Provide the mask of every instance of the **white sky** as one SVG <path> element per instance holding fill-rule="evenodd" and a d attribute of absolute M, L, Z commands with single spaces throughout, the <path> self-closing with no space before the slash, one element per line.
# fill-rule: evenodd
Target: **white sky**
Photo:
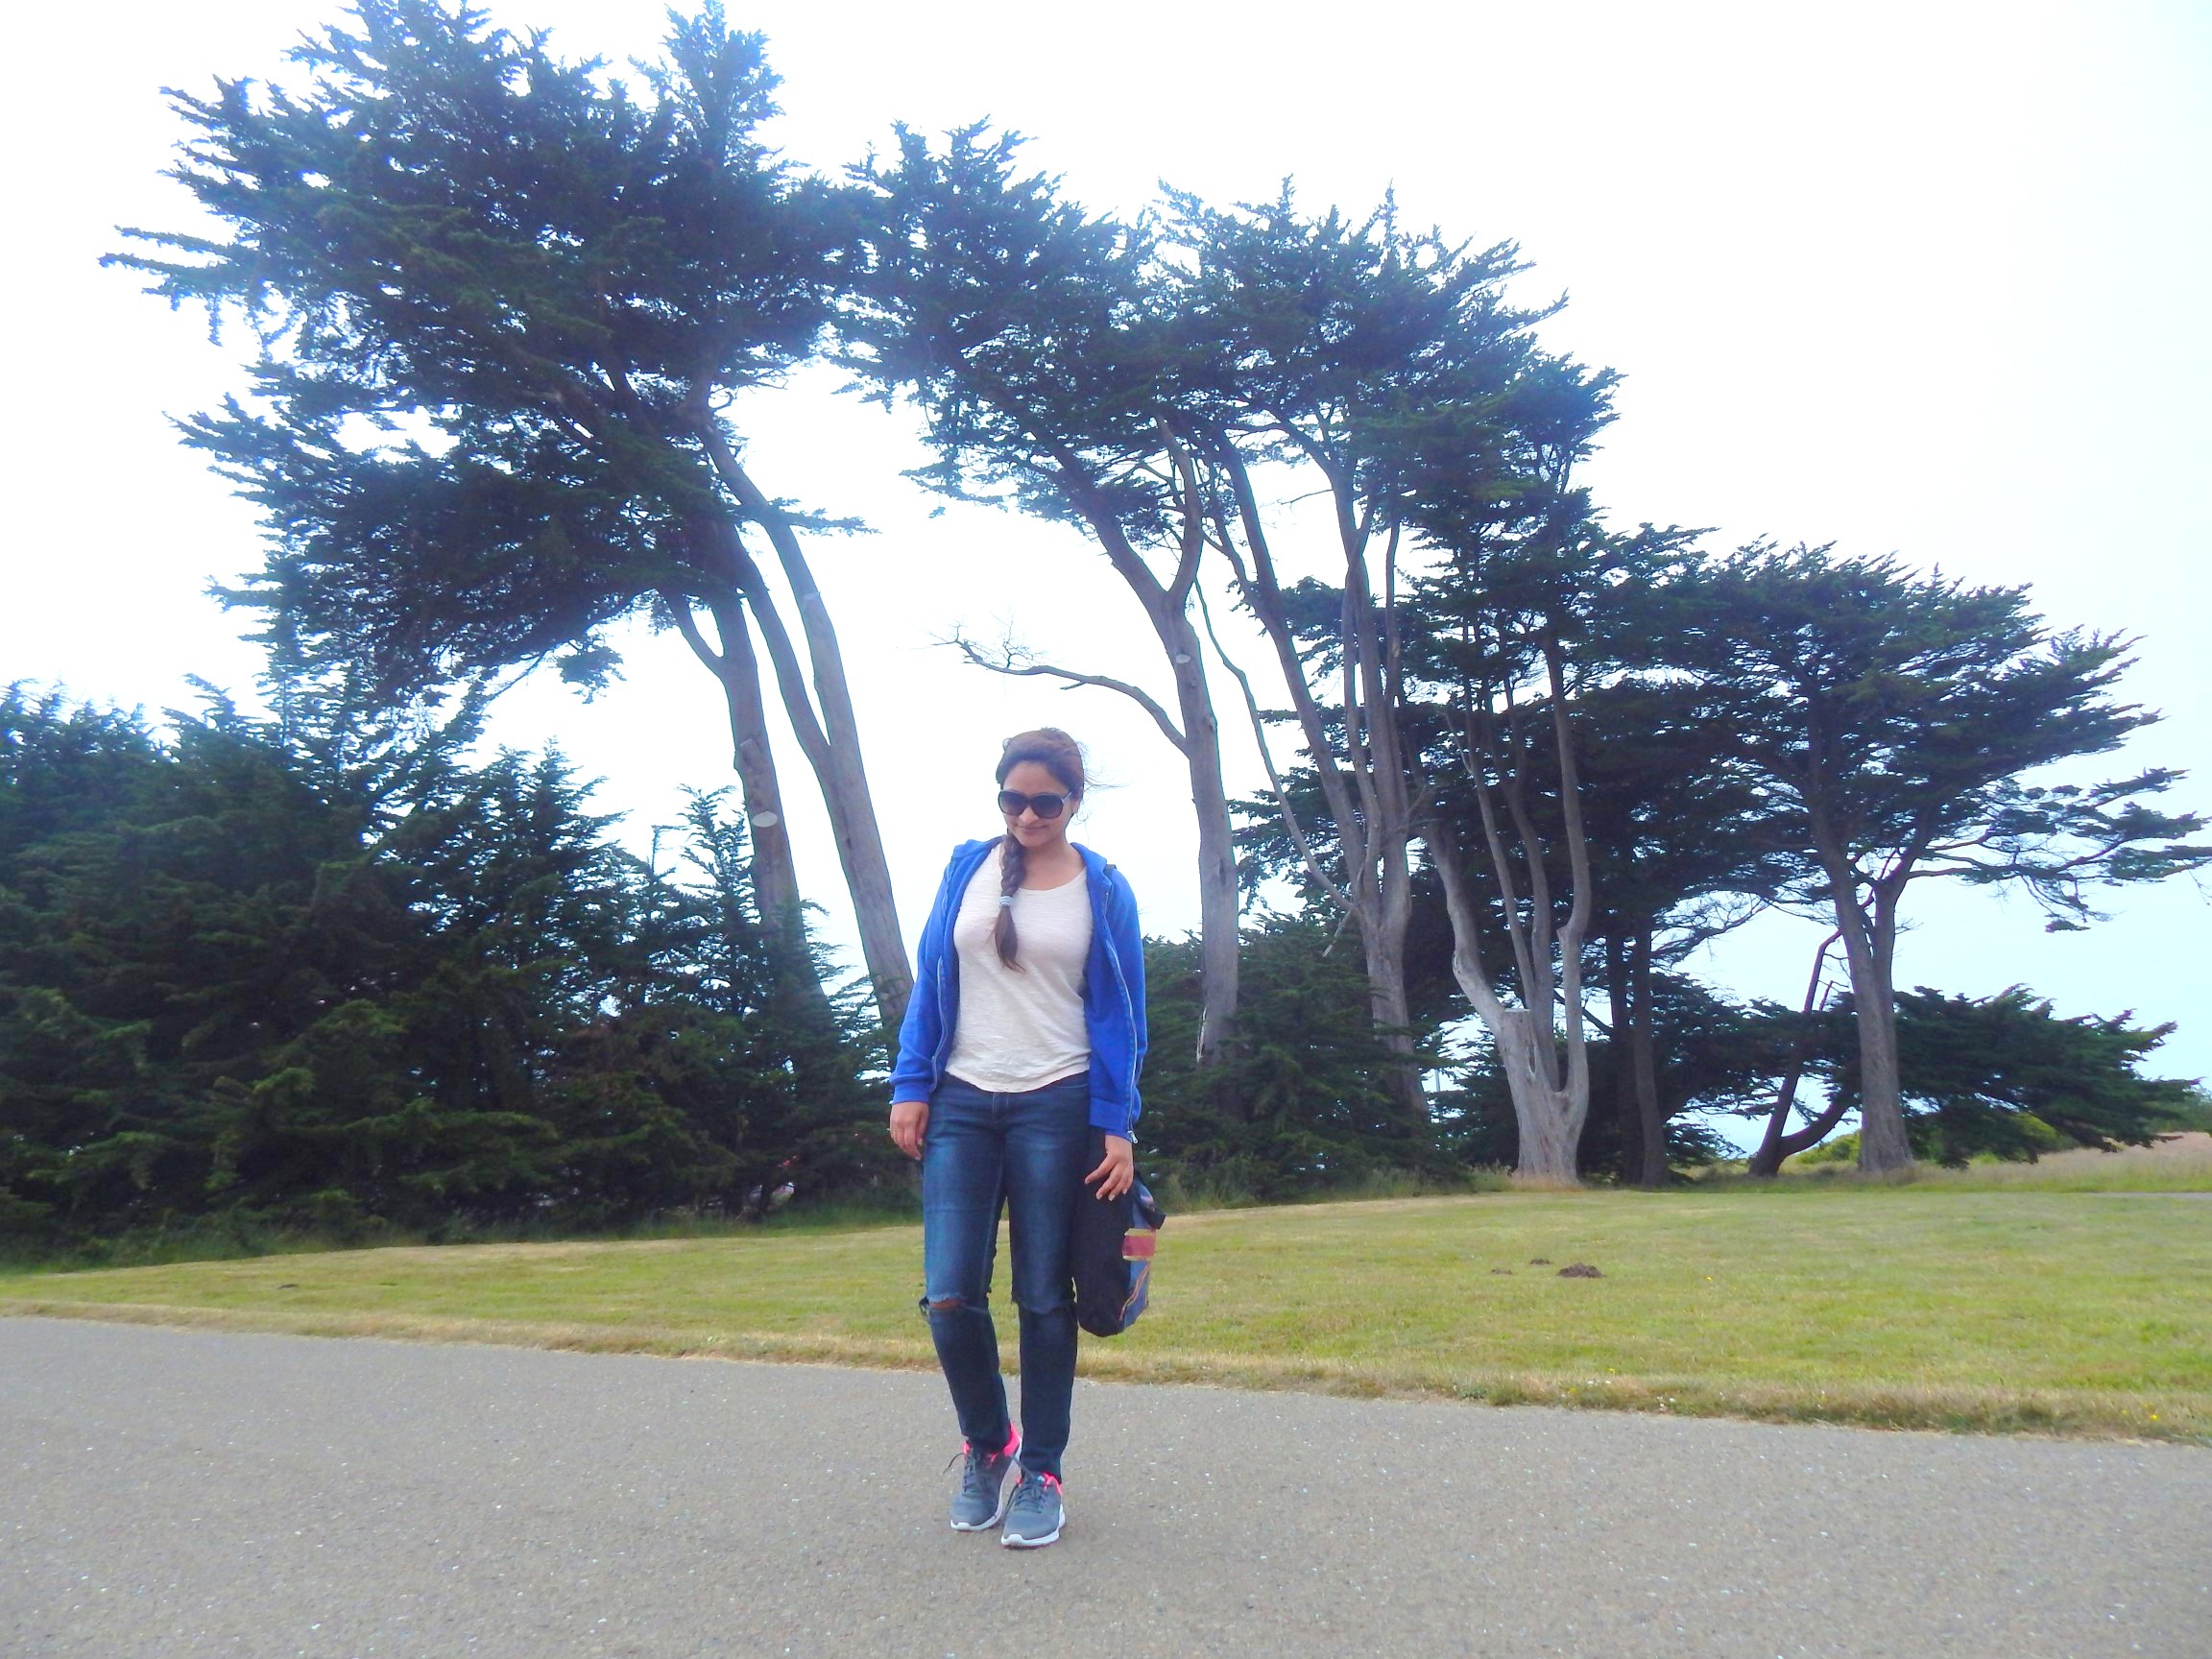
<path fill-rule="evenodd" d="M 2212 589 L 2205 560 L 2212 335 L 2203 290 L 2212 239 L 2212 8 L 2193 4 L 1459 5 L 1094 7 L 773 4 L 731 8 L 769 36 L 787 111 L 777 138 L 796 159 L 831 168 L 881 141 L 893 118 L 934 130 L 984 116 L 1035 136 L 1032 156 L 1095 207 L 1136 209 L 1162 179 L 1221 200 L 1264 198 L 1290 174 L 1309 204 L 1366 207 L 1393 183 L 1409 217 L 1479 241 L 1515 238 L 1536 266 L 1527 296 L 1571 295 L 1548 340 L 1627 376 L 1594 482 L 1614 517 L 1713 525 L 1722 546 L 1763 534 L 1887 553 L 1978 581 L 2031 583 L 2049 618 L 2141 637 L 2128 694 L 2169 716 L 2107 766 L 2167 764 L 2195 771 L 2182 801 L 2212 806 L 2212 719 L 2200 687 Z M 18 78 L 4 107 L 14 252 L 1 270 L 13 372 L 0 420 L 7 490 L 0 672 L 153 709 L 185 701 L 188 672 L 247 691 L 258 661 L 203 589 L 259 562 L 252 519 L 164 424 L 219 397 L 237 356 L 94 262 L 122 224 L 184 225 L 182 194 L 157 177 L 178 131 L 156 88 L 276 68 L 281 48 L 333 7 L 262 0 L 188 7 L 130 0 L 91 12 L 37 7 L 11 23 Z M 1070 533 L 933 501 L 898 475 L 921 457 L 903 423 L 809 383 L 762 404 L 750 457 L 770 491 L 869 520 L 878 534 L 815 549 L 845 644 L 909 936 L 951 841 L 995 829 L 988 768 L 1004 733 L 1049 719 L 1087 739 L 1103 781 L 1081 834 L 1130 871 L 1155 932 L 1195 926 L 1191 831 L 1180 761 L 1134 709 L 1106 692 L 1065 694 L 960 668 L 933 636 L 1006 624 L 1051 656 L 1160 683 L 1134 602 Z M 2212 1074 L 2205 895 L 2176 883 L 2126 901 L 2116 921 L 2086 935 L 2047 937 L 2028 904 L 1922 890 L 1899 979 L 1982 995 L 2024 981 L 2071 1013 L 2121 1011 L 2183 1024 L 2158 1060 L 2167 1074 Z M 719 700 L 678 640 L 637 637 L 625 685 L 588 708 L 551 683 L 511 694 L 495 732 L 518 746 L 558 740 L 641 832 L 673 817 L 678 784 L 730 781 Z M 495 0 L 501 23 L 550 25 L 568 54 L 651 55 L 663 9 L 646 0 Z M 1795 999 L 1817 929 L 1778 920 L 1725 944 L 1701 971 L 1742 991 Z M 806 881 L 833 940 L 850 936 L 833 857 L 803 762 L 787 748 L 783 774 Z M 1252 787 L 1258 760 L 1236 741 L 1234 783 Z"/>

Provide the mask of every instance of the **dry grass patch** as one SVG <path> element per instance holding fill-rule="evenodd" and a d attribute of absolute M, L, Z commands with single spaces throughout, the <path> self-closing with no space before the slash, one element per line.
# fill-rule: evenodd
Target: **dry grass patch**
<path fill-rule="evenodd" d="M 2034 1190 L 2072 1191 L 2212 1191 L 2212 1133 L 2193 1132 L 2175 1136 L 2142 1147 L 2123 1147 L 2109 1154 L 2086 1147 L 2050 1155 L 2032 1164 L 1983 1163 L 1959 1170 L 1931 1170 L 1922 1178 L 1934 1184 L 1960 1189 Z"/>
<path fill-rule="evenodd" d="M 2032 1163 L 1982 1159 L 1956 1169 L 1923 1163 L 1902 1177 L 1862 1177 L 1852 1165 L 1810 1163 L 1795 1158 L 1785 1164 L 1779 1190 L 1835 1184 L 1882 1185 L 1911 1184 L 1958 1190 L 2128 1191 L 2139 1192 L 2212 1192 L 2212 1133 L 2191 1131 L 2171 1135 L 2145 1146 L 2124 1146 L 2108 1152 L 2083 1147 L 2047 1155 Z M 1707 1180 L 1717 1188 L 1742 1181 L 1741 1165 L 1723 1166 Z"/>

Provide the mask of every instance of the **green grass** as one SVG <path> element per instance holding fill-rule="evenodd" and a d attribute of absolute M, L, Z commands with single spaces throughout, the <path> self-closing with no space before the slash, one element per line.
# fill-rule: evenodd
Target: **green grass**
<path fill-rule="evenodd" d="M 148 1266 L 400 1246 L 571 1242 L 583 1238 L 601 1242 L 772 1236 L 799 1232 L 840 1232 L 916 1223 L 920 1217 L 919 1188 L 777 1210 L 760 1219 L 680 1212 L 587 1232 L 548 1221 L 449 1224 L 432 1232 L 373 1221 L 346 1230 L 240 1222 L 222 1215 L 112 1237 L 52 1245 L 0 1240 L 0 1279 L 13 1274 Z"/>
<path fill-rule="evenodd" d="M 1669 1192 L 1506 1193 L 1208 1213 L 1173 1218 L 1164 1239 L 1153 1312 L 1127 1337 L 1084 1346 L 1092 1376 L 1916 1427 L 2212 1439 L 2212 1201 L 1969 1189 L 1927 1181 L 1890 1189 L 1808 1181 Z M 934 1363 L 918 1311 L 919 1233 L 910 1223 L 845 1232 L 797 1229 L 665 1240 L 408 1247 L 11 1277 L 0 1281 L 0 1310 L 242 1328 L 926 1367 Z M 1562 1280 L 1556 1269 L 1580 1260 L 1604 1277 Z"/>

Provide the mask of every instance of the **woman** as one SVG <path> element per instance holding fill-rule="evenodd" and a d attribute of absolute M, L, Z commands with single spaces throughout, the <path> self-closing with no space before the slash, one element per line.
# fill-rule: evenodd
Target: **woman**
<path fill-rule="evenodd" d="M 1134 1182 L 1132 1141 L 1145 1042 L 1143 969 L 1136 902 L 1124 878 L 1095 853 L 1068 840 L 1069 822 L 1086 788 L 1081 749 L 1065 732 L 1044 728 L 1007 739 L 996 772 L 1005 833 L 955 849 L 924 932 L 892 1081 L 891 1138 L 923 1165 L 926 1311 L 964 1439 L 962 1479 L 950 1514 L 954 1529 L 981 1530 L 1004 1522 L 1003 1545 L 1028 1549 L 1054 1543 L 1064 1523 L 1060 1475 L 1069 1428 L 1077 1342 L 1069 1252 L 1071 1221 L 1086 1183 L 1107 1199 L 1123 1195 Z M 1019 1310 L 1023 1434 L 1011 1424 L 988 1300 L 1001 1197 L 1010 1212 L 1013 1296 Z"/>

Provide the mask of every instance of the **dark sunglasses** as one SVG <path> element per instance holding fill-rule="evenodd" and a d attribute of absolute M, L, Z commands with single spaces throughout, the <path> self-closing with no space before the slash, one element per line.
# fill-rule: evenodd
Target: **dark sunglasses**
<path fill-rule="evenodd" d="M 998 805 L 1006 817 L 1018 817 L 1026 808 L 1033 810 L 1039 819 L 1046 821 L 1059 819 L 1073 795 L 1046 793 L 1031 795 L 1009 790 L 998 793 Z"/>

